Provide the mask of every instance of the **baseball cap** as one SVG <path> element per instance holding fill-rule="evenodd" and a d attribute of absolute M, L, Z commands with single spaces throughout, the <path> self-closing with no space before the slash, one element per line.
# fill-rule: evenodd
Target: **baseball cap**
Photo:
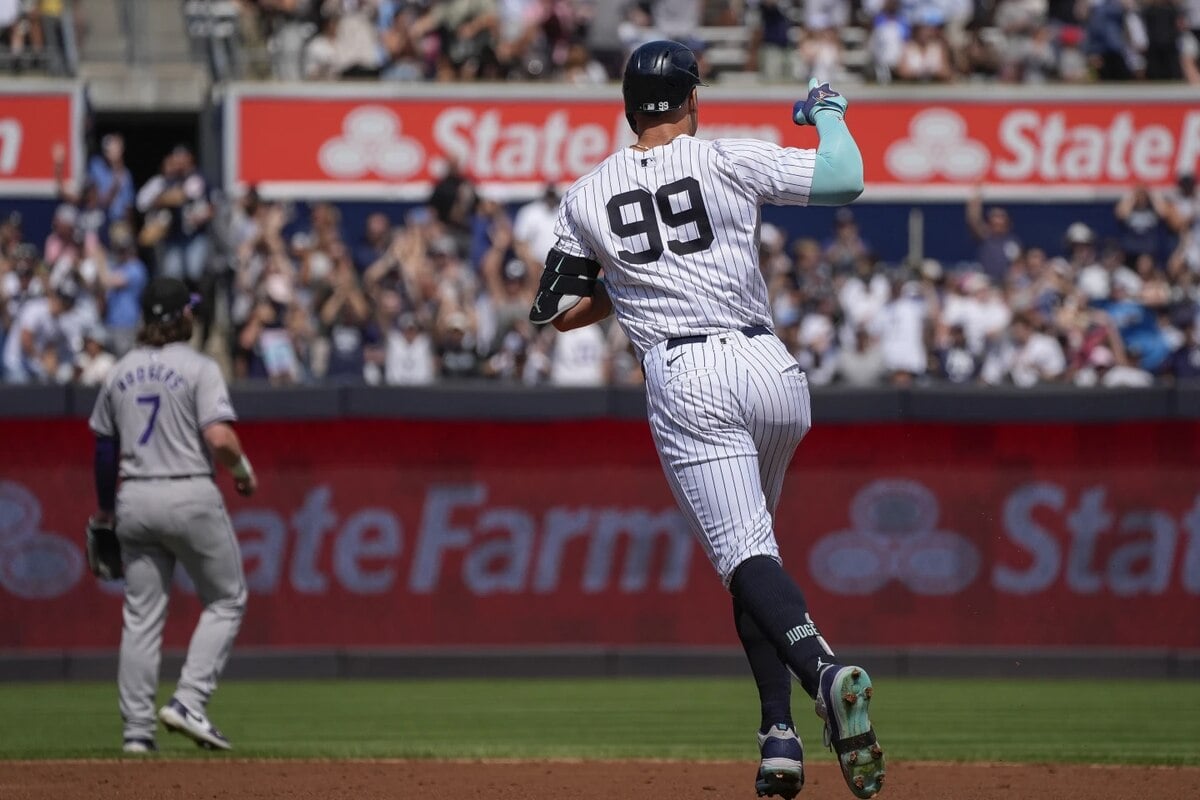
<path fill-rule="evenodd" d="M 1090 244 L 1094 239 L 1094 235 L 1089 226 L 1082 222 L 1075 222 L 1070 225 L 1066 232 L 1066 241 L 1070 244 Z"/>
<path fill-rule="evenodd" d="M 149 321 L 167 321 L 187 308 L 193 307 L 200 299 L 191 293 L 183 282 L 174 278 L 158 277 L 151 281 L 141 295 L 141 304 L 144 320 Z"/>
<path fill-rule="evenodd" d="M 503 278 L 507 280 L 520 280 L 524 279 L 528 271 L 524 262 L 518 258 L 508 260 L 503 269 Z"/>
<path fill-rule="evenodd" d="M 54 221 L 66 224 L 73 225 L 77 224 L 78 212 L 74 205 L 66 203 L 61 203 L 56 209 L 54 216 Z"/>

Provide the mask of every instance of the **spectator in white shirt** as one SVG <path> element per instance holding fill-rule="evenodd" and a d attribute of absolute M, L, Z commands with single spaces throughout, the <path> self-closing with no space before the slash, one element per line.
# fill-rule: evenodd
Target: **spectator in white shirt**
<path fill-rule="evenodd" d="M 517 253 L 533 271 L 539 274 L 547 256 L 557 240 L 554 230 L 559 208 L 560 198 L 556 188 L 553 184 L 547 184 L 541 197 L 523 206 L 517 211 L 513 224 L 513 246 Z"/>
<path fill-rule="evenodd" d="M 1086 387 L 1100 386 L 1105 387 L 1139 388 L 1152 386 L 1155 378 L 1149 372 L 1129 365 L 1116 363 L 1115 355 L 1108 347 L 1099 346 L 1092 349 L 1086 365 L 1075 374 L 1074 380 L 1075 386 Z"/>
<path fill-rule="evenodd" d="M 385 382 L 390 385 L 427 385 L 433 383 L 437 374 L 433 343 L 429 334 L 421 330 L 416 318 L 412 313 L 404 313 L 399 316 L 394 329 L 387 333 L 385 361 Z"/>
<path fill-rule="evenodd" d="M 551 355 L 550 384 L 560 386 L 601 386 L 605 384 L 606 374 L 607 348 L 603 331 L 600 326 L 593 325 L 556 334 Z"/>
<path fill-rule="evenodd" d="M 1030 314 L 1022 313 L 1014 318 L 1008 337 L 996 345 L 985 361 L 982 371 L 982 378 L 985 383 L 995 385 L 1010 382 L 1018 386 L 1027 387 L 1060 379 L 1066 368 L 1066 358 L 1061 346 L 1055 338 L 1037 331 L 1034 318 Z"/>
<path fill-rule="evenodd" d="M 844 385 L 852 387 L 869 387 L 882 385 L 887 375 L 887 369 L 884 364 L 882 350 L 877 339 L 864 327 L 855 328 L 853 346 L 844 348 L 840 351 L 837 366 L 837 379 Z"/>
<path fill-rule="evenodd" d="M 961 327 L 965 334 L 967 343 L 973 354 L 982 354 L 989 338 L 996 336 L 1006 328 L 1011 318 L 1011 313 L 999 291 L 992 286 L 988 278 L 983 273 L 973 272 L 964 275 L 957 283 L 955 292 L 947 295 L 941 322 L 944 330 Z"/>
<path fill-rule="evenodd" d="M 928 360 L 925 345 L 925 323 L 927 316 L 927 306 L 918 283 L 909 281 L 897 285 L 892 300 L 887 303 L 872 322 L 871 328 L 881 342 L 883 364 L 892 376 L 892 383 L 899 386 L 909 386 L 915 377 L 925 374 Z"/>
<path fill-rule="evenodd" d="M 8 383 L 67 382 L 73 377 L 74 353 L 73 340 L 79 330 L 73 328 L 70 313 L 74 306 L 78 290 L 73 281 L 64 281 L 47 297 L 34 298 L 22 305 L 8 333 L 3 354 L 4 377 Z"/>
<path fill-rule="evenodd" d="M 870 324 L 875 316 L 889 300 L 891 293 L 889 281 L 882 273 L 876 271 L 874 263 L 865 256 L 856 262 L 856 274 L 846 280 L 838 292 L 838 301 L 845 315 L 846 323 L 849 328 Z"/>
<path fill-rule="evenodd" d="M 83 336 L 83 348 L 75 361 L 75 382 L 85 386 L 98 386 L 103 382 L 116 362 L 114 355 L 106 350 L 107 335 L 105 329 L 98 325 L 90 325 L 85 330 Z"/>

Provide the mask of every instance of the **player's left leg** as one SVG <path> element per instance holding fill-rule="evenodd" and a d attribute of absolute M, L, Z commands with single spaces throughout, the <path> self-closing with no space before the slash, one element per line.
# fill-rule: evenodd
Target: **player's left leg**
<path fill-rule="evenodd" d="M 792 719 L 790 703 L 792 677 L 774 645 L 763 633 L 735 596 L 733 606 L 735 625 L 759 692 L 761 720 L 757 734 L 760 751 L 760 760 L 755 777 L 755 787 L 759 796 L 777 796 L 790 800 L 800 791 L 804 782 L 804 750 Z"/>
<path fill-rule="evenodd" d="M 874 687 L 862 667 L 842 665 L 812 621 L 802 591 L 777 560 L 755 557 L 740 564 L 734 573 L 730 591 L 780 649 L 780 654 L 814 700 L 818 713 L 826 722 L 826 744 L 836 751 L 847 785 L 858 797 L 871 798 L 882 788 L 885 767 L 882 749 L 878 746 L 867 712 Z M 806 379 L 782 344 L 773 337 L 757 337 L 745 346 L 748 380 L 751 390 L 750 430 L 758 447 L 762 486 L 773 519 L 785 475 L 797 444 L 811 426 L 810 400 Z"/>
<path fill-rule="evenodd" d="M 199 481 L 176 503 L 177 529 L 169 543 L 192 579 L 204 608 L 192 637 L 176 691 L 170 703 L 158 715 L 168 728 L 184 733 L 203 746 L 225 749 L 231 748 L 229 741 L 208 719 L 205 712 L 236 638 L 245 609 L 247 594 L 239 546 L 218 491 L 209 481 Z"/>

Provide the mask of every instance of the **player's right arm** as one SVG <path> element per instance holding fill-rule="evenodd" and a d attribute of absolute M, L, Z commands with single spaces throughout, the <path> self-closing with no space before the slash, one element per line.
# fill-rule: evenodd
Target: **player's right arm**
<path fill-rule="evenodd" d="M 235 487 L 239 494 L 250 497 L 259 486 L 254 471 L 231 424 L 236 418 L 224 379 L 215 362 L 206 358 L 196 384 L 196 410 L 202 435 L 215 460 L 231 472 L 235 480 Z"/>
<path fill-rule="evenodd" d="M 234 477 L 236 490 L 244 496 L 251 496 L 258 487 L 256 476 L 243 450 L 238 436 L 228 422 L 214 422 L 203 429 L 203 436 L 215 459 L 230 471 Z"/>

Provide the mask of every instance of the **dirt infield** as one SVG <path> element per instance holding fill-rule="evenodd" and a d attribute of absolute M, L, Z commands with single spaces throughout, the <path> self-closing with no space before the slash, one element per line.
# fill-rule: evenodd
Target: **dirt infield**
<path fill-rule="evenodd" d="M 136 761 L 0 762 L 0 796 L 6 800 L 169 798 L 176 800 L 209 800 L 213 798 L 347 800 L 412 798 L 416 800 L 462 800 L 476 797 L 491 800 L 638 800 L 752 800 L 752 763 L 614 761 L 610 762 L 398 761 L 212 761 Z M 891 800 L 1055 800 L 1066 798 L 1121 800 L 1137 796 L 1165 800 L 1200 797 L 1200 768 L 1068 766 L 903 762 L 889 765 L 887 790 L 881 797 Z M 832 763 L 812 764 L 801 800 L 852 798 Z"/>

